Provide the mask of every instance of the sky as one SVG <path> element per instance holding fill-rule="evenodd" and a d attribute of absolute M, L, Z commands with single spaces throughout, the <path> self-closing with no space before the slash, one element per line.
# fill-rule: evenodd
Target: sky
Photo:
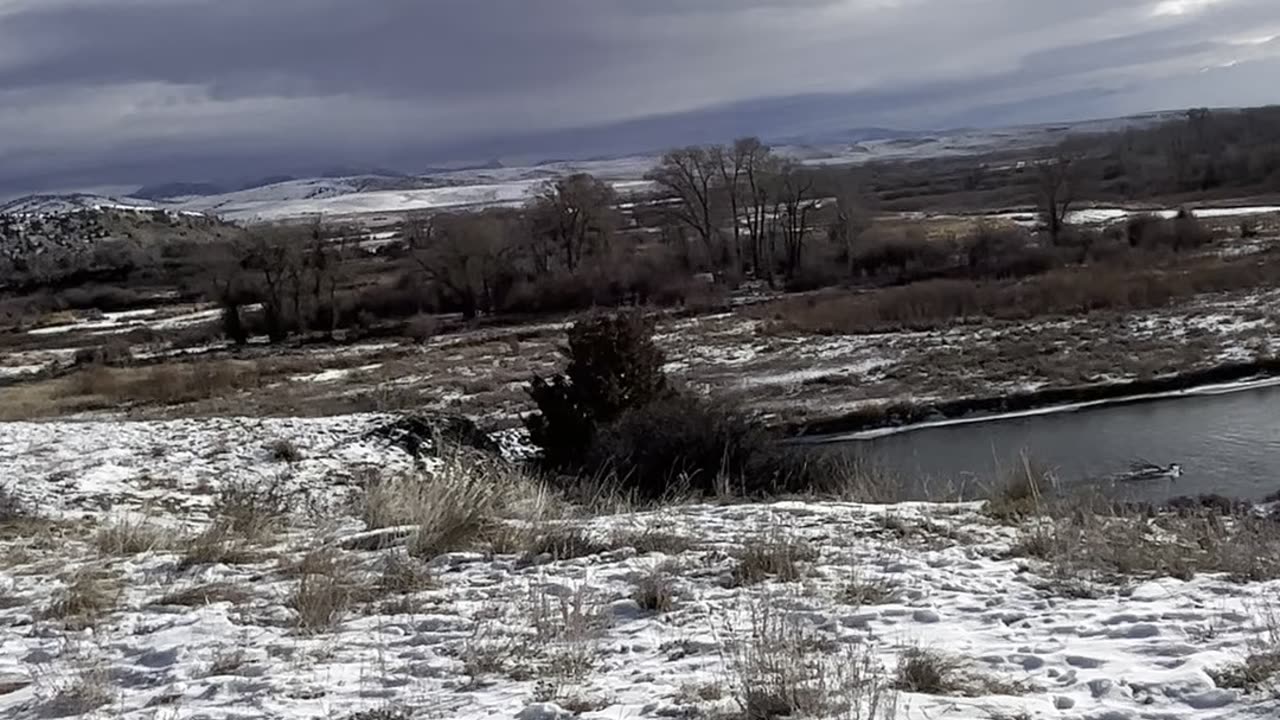
<path fill-rule="evenodd" d="M 324 0 L 0 0 L 0 191 L 234 179 L 350 168 L 415 172 L 445 162 L 616 154 L 753 134 L 769 138 L 827 134 L 865 126 L 924 130 L 1078 119 L 1184 107 L 1258 105 L 1280 102 L 1280 0 Z"/>

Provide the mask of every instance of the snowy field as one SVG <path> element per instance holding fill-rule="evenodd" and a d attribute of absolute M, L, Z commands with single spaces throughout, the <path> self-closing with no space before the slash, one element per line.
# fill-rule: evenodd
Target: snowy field
<path fill-rule="evenodd" d="M 520 555 L 508 540 L 484 549 L 410 560 L 400 548 L 358 549 L 365 526 L 352 512 L 362 476 L 409 470 L 406 453 L 365 437 L 377 415 L 323 419 L 0 424 L 0 482 L 44 519 L 0 520 L 0 718 L 464 718 L 664 718 L 743 717 L 740 700 L 782 684 L 832 700 L 864 703 L 862 714 L 828 704 L 817 716 L 867 719 L 870 700 L 908 720 L 1019 718 L 1142 720 L 1275 718 L 1280 707 L 1270 694 L 1217 686 L 1214 670 L 1244 659 L 1280 590 L 1275 582 L 1239 582 L 1217 575 L 1105 583 L 1057 577 L 1046 563 L 1010 552 L 1023 532 L 995 522 L 973 505 L 806 503 L 675 506 L 653 511 L 537 522 L 536 530 L 576 532 L 577 541 L 537 555 Z M 193 562 L 192 550 L 223 490 L 259 483 L 285 489 L 288 522 L 212 562 Z M 953 659 L 956 682 L 931 692 L 897 689 L 904 659 L 922 651 Z M 744 572 L 750 549 L 786 547 L 795 564 L 757 575 Z M 126 528 L 151 525 L 169 531 L 164 542 L 122 542 Z M 321 609 L 324 625 L 308 624 L 323 593 L 343 579 L 343 603 Z M 517 522 L 503 531 L 513 537 L 530 529 Z"/>

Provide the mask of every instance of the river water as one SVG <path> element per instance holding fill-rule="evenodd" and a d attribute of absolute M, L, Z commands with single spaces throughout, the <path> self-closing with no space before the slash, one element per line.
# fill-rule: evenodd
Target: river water
<path fill-rule="evenodd" d="M 945 496 L 962 487 L 970 494 L 989 486 L 1024 456 L 1050 469 L 1063 489 L 1094 483 L 1123 498 L 1156 502 L 1180 495 L 1215 493 L 1237 498 L 1256 500 L 1280 490 L 1280 385 L 1225 392 L 1212 392 L 1134 403 L 1106 405 L 1069 411 L 912 430 L 874 438 L 842 441 L 836 447 L 852 450 L 908 482 L 908 489 L 916 496 Z M 1179 463 L 1185 469 L 1181 479 L 1112 484 L 1103 478 L 1125 471 L 1137 460 L 1164 465 Z"/>

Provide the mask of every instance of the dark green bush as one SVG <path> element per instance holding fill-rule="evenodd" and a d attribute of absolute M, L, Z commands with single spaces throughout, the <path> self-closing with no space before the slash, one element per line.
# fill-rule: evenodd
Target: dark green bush
<path fill-rule="evenodd" d="M 638 312 L 599 315 L 579 322 L 570 329 L 566 353 L 570 361 L 565 371 L 548 379 L 534 378 L 528 391 L 539 410 L 526 421 L 532 441 L 543 450 L 543 459 L 554 468 L 571 469 L 580 468 L 598 429 L 618 419 L 625 411 L 652 403 L 668 394 L 669 389 L 663 369 L 664 355 L 653 342 L 654 322 Z"/>

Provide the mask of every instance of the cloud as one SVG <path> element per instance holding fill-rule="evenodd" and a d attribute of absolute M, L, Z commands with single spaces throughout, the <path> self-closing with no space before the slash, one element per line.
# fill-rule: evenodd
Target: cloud
<path fill-rule="evenodd" d="M 1276 58 L 1280 19 L 1273 0 L 1078 0 L 1070 4 L 1003 0 L 282 0 L 0 0 L 0 187 L 17 187 L 238 176 L 348 165 L 385 166 L 411 171 L 431 161 L 508 152 L 572 152 L 575 135 L 593 153 L 718 138 L 717 132 L 781 134 L 873 124 L 920 128 L 957 121 L 986 123 L 1147 110 L 1138 101 L 1198 106 L 1207 95 L 1240 104 L 1263 102 L 1252 68 Z M 1212 87 L 1205 86 L 1204 69 L 1227 69 Z"/>

